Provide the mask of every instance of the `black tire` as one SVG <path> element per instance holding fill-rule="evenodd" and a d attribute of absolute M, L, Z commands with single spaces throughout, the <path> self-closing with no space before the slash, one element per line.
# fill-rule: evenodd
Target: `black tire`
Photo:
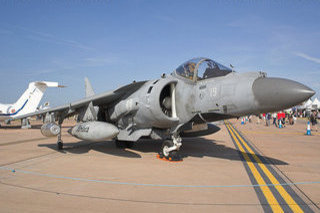
<path fill-rule="evenodd" d="M 130 141 L 125 141 L 125 144 L 127 148 L 132 148 L 134 146 L 134 142 Z"/>
<path fill-rule="evenodd" d="M 115 140 L 116 147 L 119 148 L 123 149 L 124 148 L 132 148 L 134 146 L 134 142 L 132 141 L 127 141 Z"/>
<path fill-rule="evenodd" d="M 62 150 L 63 148 L 63 144 L 60 140 L 57 144 L 57 146 L 58 150 Z"/>
<path fill-rule="evenodd" d="M 115 143 L 116 147 L 121 149 L 126 148 L 126 146 L 125 141 L 115 140 Z"/>
<path fill-rule="evenodd" d="M 174 151 L 170 152 L 169 158 L 172 158 L 168 160 L 174 161 L 178 161 L 182 159 L 181 158 L 179 154 L 178 155 L 178 151 Z"/>

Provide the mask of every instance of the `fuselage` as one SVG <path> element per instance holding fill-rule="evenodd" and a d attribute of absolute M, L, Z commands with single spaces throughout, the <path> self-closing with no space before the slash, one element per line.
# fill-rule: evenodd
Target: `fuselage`
<path fill-rule="evenodd" d="M 14 109 L 12 104 L 0 104 L 0 121 L 3 121 L 13 118 L 13 116 L 14 116 L 19 113 L 20 112 L 18 112 Z"/>
<path fill-rule="evenodd" d="M 250 114 L 257 114 L 267 112 L 271 112 L 283 109 L 299 104 L 313 95 L 314 91 L 307 87 L 297 82 L 285 79 L 275 78 L 268 78 L 265 73 L 257 72 L 237 73 L 209 59 L 200 58 L 200 60 L 188 62 L 177 69 L 170 75 L 163 76 L 159 79 L 151 80 L 147 82 L 138 90 L 124 99 L 110 110 L 111 114 L 111 120 L 119 127 L 128 131 L 128 126 L 133 130 L 145 130 L 140 134 L 152 134 L 147 131 L 156 129 L 169 134 L 177 130 L 183 125 L 194 122 L 199 123 L 205 123 L 234 117 L 238 117 Z M 204 62 L 210 68 L 204 67 L 200 76 L 200 69 Z M 192 72 L 188 73 L 190 67 L 193 68 Z"/>

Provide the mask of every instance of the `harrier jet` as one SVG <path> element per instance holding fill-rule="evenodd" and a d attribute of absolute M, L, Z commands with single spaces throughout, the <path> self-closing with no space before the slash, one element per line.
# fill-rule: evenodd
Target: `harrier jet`
<path fill-rule="evenodd" d="M 96 141 L 102 141 L 113 139 L 118 147 L 132 147 L 141 137 L 164 141 L 159 154 L 168 159 L 177 159 L 177 153 L 182 144 L 182 137 L 193 137 L 211 134 L 219 130 L 220 128 L 209 123 L 211 122 L 253 114 L 276 111 L 296 105 L 308 99 L 315 94 L 313 90 L 295 81 L 279 78 L 268 78 L 265 73 L 259 72 L 237 73 L 222 65 L 208 58 L 194 58 L 184 63 L 168 75 L 163 74 L 159 79 L 131 83 L 116 90 L 95 95 L 87 78 L 86 81 L 86 98 L 61 106 L 44 110 L 18 117 L 19 119 L 41 114 L 46 116 L 45 122 L 40 130 L 44 136 L 58 136 L 57 145 L 58 149 L 63 149 L 63 144 L 61 137 L 61 125 L 66 117 L 78 114 L 78 124 L 68 130 L 71 135 L 83 140 Z"/>

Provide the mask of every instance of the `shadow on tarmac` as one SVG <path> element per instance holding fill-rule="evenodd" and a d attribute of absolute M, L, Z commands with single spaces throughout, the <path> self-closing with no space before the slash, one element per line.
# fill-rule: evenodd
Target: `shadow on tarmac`
<path fill-rule="evenodd" d="M 21 129 L 21 125 L 1 125 L 0 129 L 5 129 L 3 130 L 10 129 Z M 31 128 L 29 129 L 41 129 L 41 126 L 44 124 L 39 124 L 37 125 L 31 125 Z M 68 128 L 68 129 L 74 126 L 62 126 L 62 129 Z"/>
<path fill-rule="evenodd" d="M 144 153 L 153 153 L 156 155 L 159 151 L 162 145 L 162 141 L 148 140 L 139 140 L 134 146 L 133 148 L 120 149 L 116 147 L 113 141 L 100 142 L 96 142 L 80 141 L 76 143 L 64 143 L 64 149 L 58 152 L 64 153 L 81 154 L 87 153 L 92 150 L 103 153 L 121 157 L 132 158 L 141 158 L 141 155 L 135 152 L 136 151 Z M 231 148 L 221 144 L 217 144 L 216 142 L 222 143 L 224 141 L 220 141 L 208 140 L 204 138 L 183 138 L 183 144 L 179 152 L 180 156 L 183 158 L 191 157 L 195 157 L 199 158 L 208 157 L 224 159 L 236 161 L 243 161 L 240 157 L 241 152 L 237 149 Z M 289 164 L 285 162 L 274 158 L 272 158 L 265 156 L 257 155 L 260 159 L 264 158 L 265 160 L 264 164 L 285 165 Z M 39 144 L 38 147 L 47 147 L 53 150 L 57 150 L 57 144 Z"/>
<path fill-rule="evenodd" d="M 21 125 L 3 125 L 2 124 L 1 129 L 21 129 Z M 40 125 L 32 125 L 30 129 L 41 129 L 42 124 Z"/>

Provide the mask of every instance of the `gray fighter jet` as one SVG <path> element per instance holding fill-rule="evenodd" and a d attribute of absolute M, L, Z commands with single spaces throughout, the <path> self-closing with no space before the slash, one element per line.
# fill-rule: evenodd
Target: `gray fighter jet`
<path fill-rule="evenodd" d="M 78 124 L 68 130 L 70 134 L 82 140 L 97 141 L 102 141 L 113 139 L 118 147 L 132 147 L 134 143 L 143 137 L 164 141 L 159 154 L 168 159 L 177 159 L 177 152 L 183 143 L 181 137 L 193 137 L 211 134 L 219 130 L 217 126 L 209 123 L 211 122 L 253 114 L 276 111 L 294 106 L 308 99 L 315 94 L 313 90 L 295 81 L 278 78 L 269 78 L 262 72 L 237 73 L 226 67 L 208 58 L 194 58 L 184 63 L 169 75 L 163 74 L 160 79 L 132 83 L 113 91 L 95 95 L 88 79 L 85 80 L 86 90 L 86 97 L 81 100 L 62 106 L 44 110 L 18 117 L 15 119 L 24 119 L 36 115 L 46 115 L 41 131 L 44 136 L 58 136 L 57 146 L 59 150 L 63 148 L 63 143 L 61 139 L 61 125 L 65 118 L 78 114 Z"/>

